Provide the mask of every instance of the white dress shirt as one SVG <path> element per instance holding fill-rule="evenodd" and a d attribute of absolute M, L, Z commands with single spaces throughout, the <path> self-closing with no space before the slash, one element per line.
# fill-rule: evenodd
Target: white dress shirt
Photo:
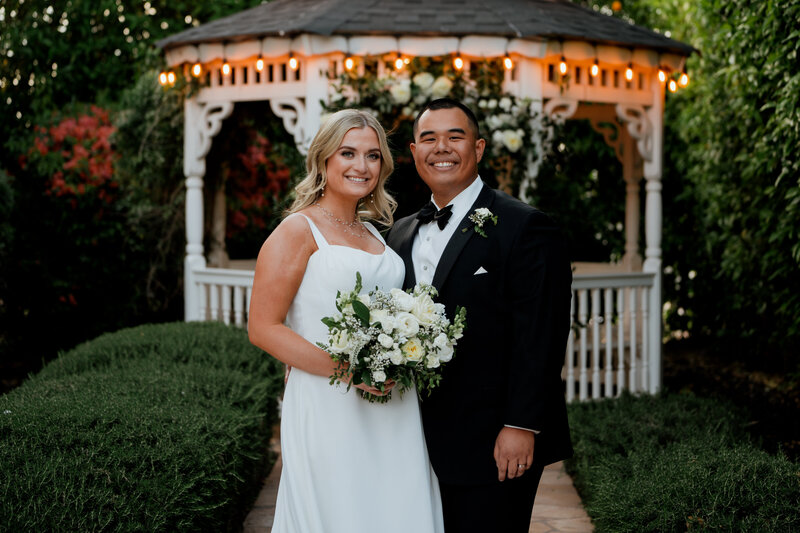
<path fill-rule="evenodd" d="M 444 228 L 440 229 L 436 221 L 421 224 L 414 239 L 412 247 L 412 259 L 415 277 L 417 282 L 431 284 L 435 271 L 445 247 L 455 232 L 460 222 L 468 213 L 471 207 L 477 199 L 483 186 L 482 181 L 478 175 L 473 182 L 453 199 L 448 205 L 452 205 L 452 214 Z M 445 207 L 436 205 L 439 210 Z M 431 195 L 431 201 L 436 204 Z"/>

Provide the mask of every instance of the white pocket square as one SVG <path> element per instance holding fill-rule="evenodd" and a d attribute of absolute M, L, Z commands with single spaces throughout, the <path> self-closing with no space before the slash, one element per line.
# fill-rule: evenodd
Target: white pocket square
<path fill-rule="evenodd" d="M 474 275 L 478 275 L 487 273 L 487 270 L 481 266 L 474 274 Z"/>

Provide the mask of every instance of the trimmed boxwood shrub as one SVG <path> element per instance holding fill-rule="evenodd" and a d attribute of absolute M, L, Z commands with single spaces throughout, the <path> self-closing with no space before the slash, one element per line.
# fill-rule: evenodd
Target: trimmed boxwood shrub
<path fill-rule="evenodd" d="M 243 330 L 214 323 L 175 323 L 137 327 L 107 334 L 79 346 L 48 364 L 40 373 L 0 399 L 0 502 L 0 531 L 211 531 L 238 530 L 273 461 L 267 452 L 272 426 L 276 421 L 276 397 L 282 388 L 282 371 L 278 362 L 250 344 Z"/>
<path fill-rule="evenodd" d="M 686 394 L 665 394 L 635 397 L 627 393 L 620 398 L 569 405 L 570 422 L 576 454 L 566 463 L 598 532 L 682 531 L 700 529 L 723 531 L 782 532 L 800 529 L 800 466 L 781 455 L 772 456 L 750 443 L 744 430 L 746 422 L 741 412 L 719 401 Z"/>

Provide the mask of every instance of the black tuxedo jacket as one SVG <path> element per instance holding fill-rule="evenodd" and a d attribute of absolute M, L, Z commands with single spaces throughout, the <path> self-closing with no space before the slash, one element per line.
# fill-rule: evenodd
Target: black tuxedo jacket
<path fill-rule="evenodd" d="M 451 319 L 457 305 L 467 308 L 464 337 L 458 341 L 454 358 L 444 366 L 441 384 L 420 404 L 430 459 L 439 480 L 449 484 L 472 485 L 497 482 L 497 470 L 493 456 L 494 444 L 499 431 L 506 425 L 539 430 L 535 439 L 534 462 L 545 465 L 572 456 L 561 373 L 570 323 L 571 269 L 565 242 L 556 226 L 545 214 L 506 194 L 485 186 L 443 252 L 432 282 L 439 292 L 438 301 L 444 304 Z M 411 253 L 419 222 L 414 215 L 398 220 L 387 236 L 387 243 L 404 259 L 406 270 L 404 287 L 411 287 L 416 283 Z M 485 238 L 474 231 L 474 223 L 467 218 L 479 207 L 487 207 L 499 218 L 496 227 L 490 220 L 484 224 Z M 476 273 L 482 266 L 486 273 Z"/>

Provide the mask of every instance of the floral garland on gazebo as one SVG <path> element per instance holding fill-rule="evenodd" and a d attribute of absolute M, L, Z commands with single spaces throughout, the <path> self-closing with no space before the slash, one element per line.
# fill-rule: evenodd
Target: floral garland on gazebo
<path fill-rule="evenodd" d="M 531 185 L 539 153 L 537 148 L 542 131 L 542 126 L 529 98 L 519 98 L 503 90 L 504 66 L 498 61 L 474 62 L 468 72 L 457 70 L 447 58 L 415 58 L 398 69 L 391 63 L 385 67 L 386 74 L 378 76 L 379 57 L 366 57 L 361 69 L 355 68 L 340 74 L 332 86 L 330 101 L 322 103 L 326 114 L 348 107 L 357 107 L 371 111 L 395 139 L 400 139 L 404 148 L 412 139 L 411 127 L 418 111 L 428 100 L 448 96 L 461 100 L 475 111 L 482 135 L 488 143 L 482 164 L 482 172 L 491 169 L 499 188 L 511 194 L 517 195 Z"/>

